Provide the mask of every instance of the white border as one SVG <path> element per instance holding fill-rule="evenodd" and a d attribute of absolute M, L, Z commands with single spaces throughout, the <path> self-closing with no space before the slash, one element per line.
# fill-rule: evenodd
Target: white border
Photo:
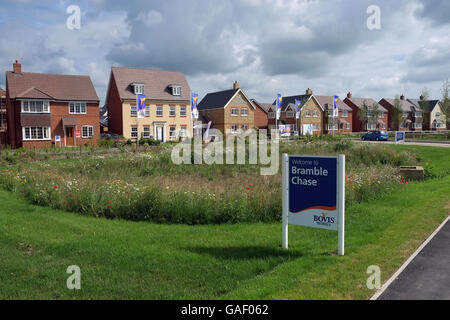
<path fill-rule="evenodd" d="M 396 279 L 403 271 L 412 261 L 424 248 L 434 237 L 450 219 L 450 214 L 439 226 L 422 244 L 404 263 L 383 285 L 382 288 L 377 291 L 370 299 L 371 300 L 377 300 L 380 295 L 387 289 L 392 282 L 396 280 Z"/>

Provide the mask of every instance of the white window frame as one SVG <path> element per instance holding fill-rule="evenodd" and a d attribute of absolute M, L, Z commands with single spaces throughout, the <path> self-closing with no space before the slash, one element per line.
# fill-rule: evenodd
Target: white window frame
<path fill-rule="evenodd" d="M 136 95 L 139 94 L 143 94 L 144 92 L 144 84 L 135 83 L 134 86 L 134 92 Z"/>
<path fill-rule="evenodd" d="M 319 127 L 317 123 L 312 124 L 313 126 L 313 131 L 319 131 Z"/>
<path fill-rule="evenodd" d="M 237 133 L 238 132 L 238 128 L 237 124 L 232 124 L 231 127 L 231 132 L 233 133 Z"/>
<path fill-rule="evenodd" d="M 187 116 L 187 107 L 185 106 L 180 106 L 180 116 L 183 117 Z"/>
<path fill-rule="evenodd" d="M 309 118 L 310 116 L 311 118 L 311 111 L 310 110 L 306 110 L 305 113 L 305 117 Z"/>
<path fill-rule="evenodd" d="M 169 105 L 169 116 L 174 117 L 176 116 L 176 106 L 171 105 L 170 107 Z"/>
<path fill-rule="evenodd" d="M 156 106 L 156 116 L 159 117 L 163 117 L 163 106 Z"/>
<path fill-rule="evenodd" d="M 172 95 L 175 96 L 180 96 L 181 94 L 181 86 L 172 86 Z"/>
<path fill-rule="evenodd" d="M 384 118 L 385 113 L 382 111 L 380 112 L 379 113 L 379 118 Z"/>
<path fill-rule="evenodd" d="M 275 112 L 268 112 L 268 118 L 271 119 L 275 119 Z"/>
<path fill-rule="evenodd" d="M 347 118 L 349 113 L 348 112 L 347 110 L 343 110 L 342 112 L 341 110 L 341 117 L 346 118 Z"/>
<path fill-rule="evenodd" d="M 179 132 L 179 136 L 183 138 L 187 136 L 187 126 L 182 125 L 180 128 Z"/>
<path fill-rule="evenodd" d="M 176 139 L 176 126 L 172 125 L 170 125 L 169 128 L 169 139 Z"/>
<path fill-rule="evenodd" d="M 319 116 L 318 112 L 319 111 L 315 110 L 313 112 L 313 117 L 316 118 Z"/>
<path fill-rule="evenodd" d="M 130 108 L 130 116 L 133 117 L 137 117 L 137 106 L 131 105 Z"/>
<path fill-rule="evenodd" d="M 351 129 L 350 124 L 351 123 L 346 123 L 346 130 L 350 130 Z"/>
<path fill-rule="evenodd" d="M 69 114 L 86 114 L 87 112 L 87 106 L 86 102 L 73 101 L 68 103 L 69 110 Z M 80 111 L 78 113 L 76 110 L 76 105 L 79 104 Z M 73 103 L 73 111 L 71 111 L 71 106 Z M 83 107 L 84 105 L 84 112 L 82 112 Z"/>
<path fill-rule="evenodd" d="M 25 126 L 27 127 L 22 127 L 22 140 L 25 141 L 46 141 L 51 140 L 51 128 L 48 126 Z M 42 132 L 42 137 L 44 138 L 32 138 L 31 135 L 31 128 L 38 128 L 43 129 Z M 28 128 L 29 130 L 29 138 L 26 138 L 26 132 Z M 46 132 L 48 137 L 46 138 L 45 139 L 44 128 Z"/>
<path fill-rule="evenodd" d="M 21 103 L 21 112 L 24 113 L 38 114 L 39 113 L 50 113 L 50 105 L 49 101 L 45 100 L 22 100 Z M 32 102 L 37 103 L 37 102 L 41 102 L 42 104 L 42 112 L 30 111 L 30 105 L 28 105 Z M 25 110 L 25 105 L 27 105 L 27 109 L 29 110 Z M 47 111 L 44 110 L 47 109 Z"/>
<path fill-rule="evenodd" d="M 137 139 L 138 137 L 138 127 L 136 126 L 131 126 L 130 133 L 131 140 L 132 139 Z M 135 137 L 134 135 L 135 132 Z"/>
<path fill-rule="evenodd" d="M 93 138 L 94 136 L 94 126 L 90 125 L 83 125 L 81 129 L 82 137 L 83 138 Z M 84 134 L 84 129 L 87 128 L 87 135 Z M 90 134 L 91 133 L 93 134 Z"/>
<path fill-rule="evenodd" d="M 151 106 L 147 105 L 145 107 L 145 117 L 150 117 L 150 107 Z"/>
<path fill-rule="evenodd" d="M 231 108 L 231 116 L 237 116 L 239 115 L 239 111 L 238 108 Z"/>
<path fill-rule="evenodd" d="M 247 131 L 248 129 L 248 124 L 244 124 L 242 125 L 241 126 L 241 130 L 243 131 Z"/>
<path fill-rule="evenodd" d="M 422 118 L 423 115 L 422 112 L 418 111 L 420 112 L 415 112 L 414 115 L 415 118 Z"/>
<path fill-rule="evenodd" d="M 402 113 L 402 117 L 405 118 L 409 117 L 408 116 L 408 112 L 407 111 L 403 111 Z"/>
<path fill-rule="evenodd" d="M 422 123 L 418 123 L 414 122 L 414 124 L 413 128 L 416 129 L 422 129 L 423 125 Z"/>
<path fill-rule="evenodd" d="M 247 117 L 248 115 L 248 108 L 244 107 L 242 108 L 241 109 L 241 116 L 243 117 Z"/>
<path fill-rule="evenodd" d="M 143 127 L 142 138 L 149 138 L 150 136 L 150 126 L 148 125 L 144 125 Z M 146 130 L 147 129 L 149 130 Z"/>

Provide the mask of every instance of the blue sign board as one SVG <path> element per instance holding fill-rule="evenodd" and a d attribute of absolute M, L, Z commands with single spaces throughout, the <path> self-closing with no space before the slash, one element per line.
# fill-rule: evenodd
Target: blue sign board
<path fill-rule="evenodd" d="M 338 222 L 337 198 L 338 164 L 337 157 L 290 156 L 289 155 L 288 190 L 288 204 L 289 224 L 294 224 L 326 229 L 337 230 Z"/>
<path fill-rule="evenodd" d="M 395 135 L 395 142 L 398 143 L 404 143 L 405 141 L 405 132 L 399 131 L 397 131 Z"/>

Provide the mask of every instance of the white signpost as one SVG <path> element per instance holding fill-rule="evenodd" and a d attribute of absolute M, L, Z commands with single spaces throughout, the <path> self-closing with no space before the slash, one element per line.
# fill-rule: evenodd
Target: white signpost
<path fill-rule="evenodd" d="M 338 255 L 344 255 L 345 209 L 345 155 L 333 156 L 294 156 L 283 154 L 282 163 L 282 222 L 283 226 L 282 237 L 282 248 L 288 249 L 288 225 L 291 224 L 338 231 Z"/>

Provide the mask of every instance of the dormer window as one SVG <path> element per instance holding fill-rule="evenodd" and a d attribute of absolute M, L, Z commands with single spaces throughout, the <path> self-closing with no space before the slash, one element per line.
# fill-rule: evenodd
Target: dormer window
<path fill-rule="evenodd" d="M 181 94 L 181 86 L 179 85 L 171 85 L 170 87 L 172 91 L 172 95 L 175 96 L 180 96 Z"/>
<path fill-rule="evenodd" d="M 137 95 L 138 94 L 143 94 L 144 92 L 144 84 L 140 83 L 134 83 L 133 85 L 134 89 L 134 93 Z"/>

